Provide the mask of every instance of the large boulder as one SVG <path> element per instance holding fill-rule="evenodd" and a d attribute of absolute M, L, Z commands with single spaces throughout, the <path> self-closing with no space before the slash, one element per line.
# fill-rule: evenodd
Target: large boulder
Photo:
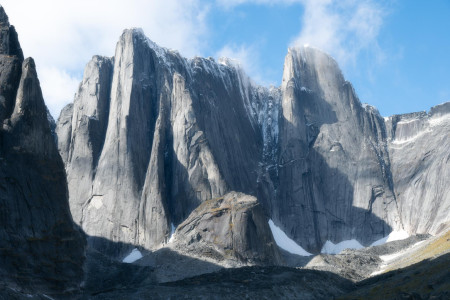
<path fill-rule="evenodd" d="M 223 264 L 252 265 L 278 265 L 282 264 L 281 256 L 261 206 L 255 197 L 241 193 L 231 192 L 222 197 L 206 201 L 193 211 L 187 219 L 178 226 L 172 241 L 176 249 L 182 253 L 202 258 L 211 258 Z"/>

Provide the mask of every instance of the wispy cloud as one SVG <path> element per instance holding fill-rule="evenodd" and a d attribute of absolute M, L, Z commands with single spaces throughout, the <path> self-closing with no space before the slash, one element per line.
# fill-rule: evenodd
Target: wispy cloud
<path fill-rule="evenodd" d="M 94 54 L 113 56 L 115 45 L 123 29 L 133 27 L 142 27 L 147 36 L 162 46 L 179 50 L 184 56 L 202 55 L 205 49 L 210 49 L 210 43 L 211 8 L 228 9 L 244 4 L 263 5 L 288 5 L 301 3 L 304 7 L 304 14 L 299 16 L 303 25 L 297 29 L 289 28 L 293 33 L 292 45 L 310 44 L 329 52 L 342 64 L 354 61 L 363 50 L 373 48 L 377 58 L 382 57 L 376 41 L 385 13 L 384 7 L 374 0 L 242 0 L 218 0 L 214 2 L 203 0 L 128 0 L 80 0 L 76 1 L 30 0 L 2 0 L 2 4 L 19 33 L 19 38 L 26 56 L 33 56 L 37 64 L 44 95 L 52 114 L 57 117 L 62 107 L 72 100 L 85 65 Z M 239 60 L 244 68 L 255 81 L 266 84 L 269 71 L 260 57 L 258 41 L 251 41 L 244 45 L 228 44 L 217 51 L 217 56 L 228 56 Z"/>
<path fill-rule="evenodd" d="M 220 5 L 224 7 L 229 8 L 237 6 L 244 4 L 249 4 L 270 5 L 290 4 L 302 2 L 302 0 L 217 0 L 216 2 Z"/>
<path fill-rule="evenodd" d="M 264 75 L 264 71 L 262 67 L 263 63 L 261 61 L 257 45 L 247 45 L 227 44 L 217 52 L 215 56 L 218 58 L 224 57 L 233 59 L 233 60 L 237 61 L 242 68 L 252 80 L 259 84 L 266 85 L 273 84 L 273 82 L 269 82 Z"/>
<path fill-rule="evenodd" d="M 64 103 L 68 103 L 73 101 L 74 93 L 76 92 L 80 82 L 79 78 L 71 75 L 64 71 L 55 67 L 41 67 L 37 66 L 37 70 L 39 73 L 39 79 L 41 83 L 41 87 L 43 91 L 46 91 L 45 96 L 45 101 L 49 109 L 52 108 L 59 107 Z M 55 119 L 58 115 L 52 114 Z"/>
<path fill-rule="evenodd" d="M 304 7 L 303 14 L 298 16 L 302 23 L 298 33 L 293 39 L 290 46 L 300 46 L 307 44 L 321 49 L 335 57 L 340 65 L 344 66 L 350 63 L 355 63 L 361 52 L 367 50 L 374 59 L 379 62 L 383 61 L 384 57 L 384 53 L 377 43 L 377 39 L 385 17 L 388 13 L 389 5 L 387 1 L 365 0 L 262 0 L 217 0 L 218 4 L 226 8 L 231 8 L 246 4 L 265 5 L 288 5 L 300 3 Z"/>
<path fill-rule="evenodd" d="M 377 40 L 384 18 L 387 13 L 386 7 L 375 1 L 371 0 L 302 0 L 304 7 L 304 14 L 302 17 L 302 26 L 299 35 L 293 40 L 292 44 L 296 46 L 308 44 L 321 49 L 329 53 L 335 57 L 341 65 L 354 62 L 362 50 L 372 48 L 373 52 L 377 59 L 382 59 L 382 53 L 378 47 Z"/>
<path fill-rule="evenodd" d="M 189 57 L 201 53 L 207 29 L 205 17 L 208 11 L 208 5 L 201 0 L 154 0 L 150 1 L 142 0 L 80 0 L 76 1 L 28 0 L 2 0 L 2 4 L 9 16 L 11 24 L 15 25 L 19 34 L 19 38 L 25 55 L 34 57 L 37 65 L 45 99 L 52 114 L 57 117 L 63 105 L 72 100 L 76 87 L 74 80 L 80 81 L 84 66 L 94 54 L 113 56 L 115 45 L 123 29 L 133 27 L 142 27 L 147 35 L 154 41 L 163 46 L 179 50 L 182 54 Z M 58 71 L 61 77 L 55 76 Z"/>

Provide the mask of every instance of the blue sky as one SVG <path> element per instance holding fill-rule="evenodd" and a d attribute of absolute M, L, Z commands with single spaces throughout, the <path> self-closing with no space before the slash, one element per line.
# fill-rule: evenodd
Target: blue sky
<path fill-rule="evenodd" d="M 128 0 L 80 0 L 76 1 L 28 0 L 2 0 L 2 4 L 19 33 L 19 38 L 26 56 L 33 56 L 36 61 L 45 99 L 53 115 L 57 117 L 63 105 L 71 101 L 81 79 L 84 66 L 94 54 L 112 56 L 118 39 L 123 29 L 133 27 L 142 27 L 147 35 L 160 45 L 178 50 L 188 58 L 196 55 L 217 57 L 228 56 L 239 60 L 251 77 L 258 83 L 280 85 L 284 59 L 288 47 L 307 44 L 326 51 L 338 61 L 346 78 L 354 85 L 360 100 L 376 106 L 384 116 L 400 113 L 427 110 L 432 106 L 450 100 L 450 0 L 421 1 L 417 0 L 376 1 L 370 0 L 217 0 L 213 1 L 199 0 Z"/>

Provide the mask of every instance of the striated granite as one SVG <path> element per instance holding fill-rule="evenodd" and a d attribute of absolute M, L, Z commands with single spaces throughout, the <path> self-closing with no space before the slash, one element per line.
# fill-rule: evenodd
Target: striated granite
<path fill-rule="evenodd" d="M 83 278 L 82 266 L 84 259 L 84 238 L 73 222 L 70 212 L 68 202 L 67 186 L 63 163 L 57 149 L 48 118 L 47 111 L 42 95 L 34 61 L 30 58 L 24 59 L 14 28 L 9 26 L 8 18 L 0 5 L 0 115 L 1 119 L 0 136 L 0 277 L 9 287 L 24 290 L 56 291 L 61 292 L 77 290 Z"/>
<path fill-rule="evenodd" d="M 396 139 L 406 139 L 414 131 L 423 131 L 428 126 L 419 121 L 403 127 L 394 116 L 386 122 L 374 107 L 361 104 L 350 83 L 345 80 L 336 62 L 328 55 L 314 48 L 306 47 L 290 49 L 286 57 L 282 85 L 268 89 L 254 84 L 235 61 L 228 59 L 199 58 L 185 59 L 178 52 L 161 48 L 148 39 L 140 29 L 125 30 L 118 42 L 114 58 L 94 57 L 87 67 L 74 104 L 63 109 L 57 125 L 58 148 L 66 164 L 71 207 L 75 220 L 89 235 L 155 250 L 168 243 L 172 226 L 178 226 L 204 201 L 222 196 L 232 190 L 255 196 L 261 204 L 265 215 L 300 245 L 311 252 L 318 252 L 327 240 L 337 243 L 343 240 L 356 239 L 366 246 L 393 231 L 405 229 L 412 233 L 436 232 L 441 224 L 448 222 L 448 197 L 445 191 L 445 164 L 437 163 L 428 170 L 441 175 L 433 190 L 423 191 L 428 200 L 422 209 L 430 210 L 430 217 L 420 229 L 415 225 L 417 205 L 413 203 L 422 201 L 411 188 L 411 182 L 402 165 L 408 162 L 392 149 Z M 446 105 L 432 109 L 427 118 L 436 119 L 446 117 Z M 115 247 L 114 253 L 119 257 L 131 249 Z M 435 135 L 445 139 L 449 131 L 442 130 Z M 446 157 L 447 150 L 442 146 L 437 157 Z M 103 250 L 107 245 L 100 243 L 93 246 Z M 443 171 L 435 171 L 439 165 Z"/>
<path fill-rule="evenodd" d="M 392 171 L 395 190 L 399 206 L 399 211 L 405 228 L 410 234 L 421 233 L 437 234 L 450 224 L 450 191 L 448 187 L 450 175 L 450 102 L 432 107 L 429 113 L 423 112 L 401 115 L 397 115 L 387 118 L 386 125 L 388 129 L 389 151 L 392 162 Z"/>
<path fill-rule="evenodd" d="M 230 192 L 223 197 L 206 201 L 196 208 L 186 220 L 178 226 L 172 241 L 176 249 L 191 256 L 203 258 L 211 258 L 221 264 L 254 265 L 282 265 L 283 261 L 274 240 L 266 218 L 261 207 L 256 198 L 242 193 Z"/>
<path fill-rule="evenodd" d="M 221 196 L 231 189 L 250 193 L 257 189 L 256 171 L 262 151 L 262 140 L 256 118 L 251 116 L 245 103 L 249 101 L 248 90 L 241 73 L 236 67 L 216 63 L 210 59 L 197 58 L 186 60 L 177 53 L 159 47 L 147 39 L 140 30 L 132 29 L 124 32 L 119 41 L 114 59 L 95 57 L 88 65 L 73 107 L 66 107 L 60 117 L 57 128 L 59 149 L 66 162 L 71 207 L 74 219 L 89 235 L 103 237 L 112 241 L 140 245 L 148 249 L 158 248 L 166 243 L 170 235 L 171 223 L 178 225 L 204 200 Z M 118 249 L 118 255 L 128 250 Z M 105 245 L 95 245 L 101 249 Z M 111 68 L 107 62 L 113 62 Z"/>
<path fill-rule="evenodd" d="M 384 120 L 375 109 L 369 106 L 363 107 L 359 101 L 350 83 L 345 80 L 337 64 L 331 57 L 316 49 L 308 47 L 290 49 L 286 57 L 282 85 L 283 96 L 281 108 L 279 147 L 279 187 L 276 199 L 273 199 L 272 209 L 273 219 L 304 247 L 311 251 L 319 251 L 326 240 L 336 242 L 355 238 L 363 244 L 367 244 L 386 235 L 393 229 L 401 228 L 395 195 L 393 194 L 389 155 L 385 142 L 385 131 Z"/>
<path fill-rule="evenodd" d="M 201 58 L 185 59 L 176 52 L 159 47 L 144 36 L 140 29 L 125 30 L 120 39 L 113 58 L 94 56 L 87 66 L 74 102 L 64 108 L 56 124 L 45 106 L 33 58 L 24 59 L 17 35 L 0 4 L 0 269 L 2 297 L 79 297 L 81 286 L 86 297 L 123 297 L 129 288 L 136 298 L 151 292 L 153 296 L 186 295 L 184 287 L 204 281 L 222 282 L 215 286 L 202 283 L 211 293 L 218 287 L 225 289 L 233 284 L 250 288 L 244 292 L 266 297 L 283 296 L 333 297 L 355 289 L 350 282 L 323 272 L 298 271 L 271 267 L 223 271 L 174 283 L 176 292 L 169 282 L 190 275 L 216 271 L 222 267 L 283 265 L 286 261 L 306 263 L 310 258 L 293 258 L 277 247 L 267 222 L 270 217 L 290 238 L 309 251 L 318 252 L 326 240 L 337 241 L 356 239 L 367 245 L 394 230 L 407 230 L 410 234 L 423 233 L 440 234 L 450 225 L 449 160 L 450 102 L 435 106 L 429 111 L 382 118 L 376 108 L 361 103 L 333 59 L 319 50 L 307 47 L 290 49 L 286 57 L 282 85 L 268 89 L 254 84 L 235 60 Z M 361 279 L 369 274 L 382 261 L 371 253 L 376 247 L 361 255 L 350 250 L 339 256 L 323 256 L 310 262 L 341 273 L 345 277 Z M 135 264 L 126 265 L 116 262 L 136 247 L 145 255 Z M 448 273 L 441 268 L 425 288 L 442 289 L 434 283 Z M 73 222 L 71 212 L 76 223 L 86 231 L 91 249 L 85 254 L 85 237 Z M 271 280 L 272 295 L 266 293 L 264 280 Z M 361 268 L 347 272 L 348 259 Z M 432 251 L 447 247 L 444 237 Z M 429 272 L 428 263 L 415 268 Z M 449 260 L 443 255 L 433 266 Z M 325 280 L 333 283 L 324 291 Z M 231 283 L 222 283 L 225 276 Z"/>

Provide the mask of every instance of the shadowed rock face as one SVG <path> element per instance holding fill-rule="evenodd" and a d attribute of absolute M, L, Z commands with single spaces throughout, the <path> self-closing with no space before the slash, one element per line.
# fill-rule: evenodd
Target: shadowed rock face
<path fill-rule="evenodd" d="M 84 258 L 84 239 L 73 223 L 68 204 L 67 186 L 63 163 L 57 149 L 47 116 L 47 111 L 42 95 L 34 61 L 30 58 L 24 60 L 14 28 L 9 26 L 8 18 L 0 5 L 0 115 L 1 119 L 0 142 L 0 275 L 4 281 L 18 285 L 22 288 L 64 291 L 78 288 L 83 276 L 82 265 Z"/>
<path fill-rule="evenodd" d="M 209 257 L 225 264 L 230 260 L 246 265 L 282 265 L 282 259 L 274 240 L 266 218 L 260 205 L 254 197 L 240 193 L 230 192 L 223 197 L 203 202 L 199 207 L 195 209 L 187 219 L 179 225 L 173 239 L 176 249 L 197 257 Z"/>
<path fill-rule="evenodd" d="M 313 48 L 306 47 L 297 49 L 290 49 L 286 58 L 282 86 L 283 94 L 280 124 L 279 161 L 279 183 L 278 196 L 272 205 L 274 218 L 297 240 L 308 249 L 319 251 L 325 240 L 340 241 L 355 238 L 365 245 L 388 234 L 391 230 L 401 228 L 396 199 L 393 193 L 389 157 L 385 141 L 385 130 L 384 121 L 375 109 L 369 107 L 363 108 L 349 83 L 345 81 L 335 61 L 327 55 Z"/>
<path fill-rule="evenodd" d="M 180 224 L 202 201 L 223 195 L 230 189 L 250 192 L 256 190 L 256 171 L 262 151 L 262 141 L 259 127 L 247 107 L 249 88 L 243 81 L 241 71 L 235 67 L 218 64 L 211 60 L 198 58 L 188 61 L 177 53 L 160 48 L 147 39 L 140 30 L 126 30 L 118 43 L 114 60 L 106 58 L 94 57 L 87 67 L 84 78 L 72 108 L 68 106 L 61 115 L 57 127 L 59 151 L 66 162 L 71 207 L 75 220 L 90 235 L 143 246 L 149 249 L 157 248 L 166 243 L 170 235 L 171 223 Z"/>
<path fill-rule="evenodd" d="M 0 56 L 1 54 L 0 65 L 1 70 L 0 77 L 0 122 L 2 122 L 11 114 L 14 107 L 15 99 L 21 75 L 22 63 L 24 59 L 22 51 L 19 44 L 17 34 L 14 27 L 10 26 L 8 18 L 2 6 L 0 4 Z"/>
<path fill-rule="evenodd" d="M 169 240 L 171 226 L 181 224 L 197 206 L 206 200 L 223 196 L 231 190 L 256 196 L 266 214 L 293 239 L 310 252 L 318 252 L 327 239 L 335 243 L 349 239 L 356 239 L 366 245 L 386 235 L 393 230 L 407 229 L 412 233 L 416 232 L 408 213 L 414 210 L 410 204 L 420 200 L 404 200 L 395 185 L 403 180 L 406 188 L 410 181 L 395 169 L 397 156 L 390 145 L 391 128 L 373 107 L 361 104 L 352 87 L 344 78 L 335 61 L 321 51 L 307 47 L 289 50 L 285 62 L 282 87 L 268 89 L 254 84 L 236 63 L 227 59 L 216 62 L 210 58 L 185 59 L 176 52 L 161 48 L 146 38 L 139 29 L 125 30 L 118 43 L 114 59 L 95 56 L 87 65 L 82 83 L 73 105 L 67 106 L 61 114 L 57 128 L 59 150 L 66 164 L 71 207 L 75 220 L 90 235 L 102 237 L 113 241 L 143 246 L 148 249 L 160 248 Z M 425 231 L 449 220 L 445 210 L 432 220 Z M 440 206 L 448 208 L 449 199 L 441 183 L 434 194 L 444 193 Z M 116 249 L 117 256 L 123 255 L 128 249 Z M 449 133 L 442 130 L 441 137 Z"/>

